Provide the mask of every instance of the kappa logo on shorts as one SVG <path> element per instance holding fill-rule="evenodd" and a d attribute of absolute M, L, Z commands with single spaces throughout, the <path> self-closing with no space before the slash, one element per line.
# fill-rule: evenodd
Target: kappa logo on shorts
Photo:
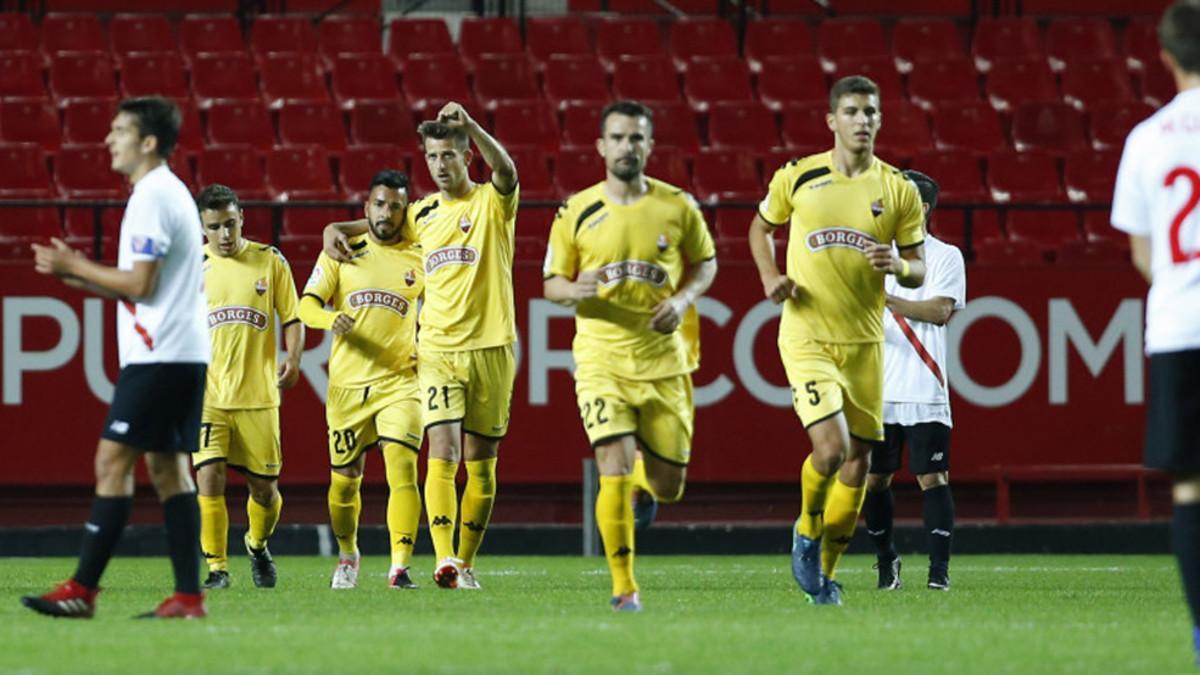
<path fill-rule="evenodd" d="M 364 289 L 350 293 L 346 299 L 348 306 L 352 309 L 359 309 L 365 307 L 379 307 L 391 310 L 402 316 L 406 316 L 409 310 L 410 304 L 408 300 L 399 295 L 383 289 Z"/>
<path fill-rule="evenodd" d="M 130 425 L 127 421 L 121 420 L 114 420 L 110 425 L 109 430 L 115 433 L 123 435 L 128 433 Z"/>
<path fill-rule="evenodd" d="M 600 268 L 599 282 L 601 286 L 609 286 L 625 280 L 631 280 L 649 283 L 655 286 L 662 286 L 667 278 L 667 272 L 656 264 L 637 260 L 628 260 L 608 264 Z"/>
<path fill-rule="evenodd" d="M 811 252 L 815 252 L 832 247 L 848 248 L 862 252 L 866 251 L 868 247 L 877 243 L 875 238 L 867 234 L 848 227 L 834 227 L 814 231 L 808 234 L 805 241 L 806 246 Z"/>
<path fill-rule="evenodd" d="M 208 314 L 208 322 L 210 330 L 222 325 L 239 324 L 248 325 L 260 331 L 266 330 L 269 320 L 267 314 L 253 307 L 241 306 L 229 306 L 210 310 Z"/>
<path fill-rule="evenodd" d="M 478 250 L 473 247 L 465 246 L 453 246 L 437 249 L 429 253 L 425 262 L 425 272 L 428 277 L 441 268 L 450 265 L 475 265 L 478 261 Z"/>

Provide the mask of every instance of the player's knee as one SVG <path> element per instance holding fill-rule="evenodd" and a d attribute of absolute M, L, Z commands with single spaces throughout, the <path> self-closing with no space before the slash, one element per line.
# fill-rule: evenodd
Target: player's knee
<path fill-rule="evenodd" d="M 355 479 L 360 478 L 363 474 L 363 469 L 362 462 L 358 462 L 353 464 L 345 466 L 333 468 L 333 472 L 351 479 Z"/>
<path fill-rule="evenodd" d="M 647 477 L 647 481 L 654 497 L 656 501 L 665 504 L 675 503 L 681 501 L 684 495 L 686 486 L 686 482 L 681 476 L 673 478 L 653 478 Z"/>
<path fill-rule="evenodd" d="M 866 486 L 869 492 L 877 492 L 884 491 L 890 488 L 893 476 L 893 474 L 868 474 Z"/>
<path fill-rule="evenodd" d="M 256 503 L 262 506 L 269 506 L 274 502 L 278 495 L 278 481 L 272 479 L 252 477 L 247 477 L 247 483 L 250 496 Z"/>
<path fill-rule="evenodd" d="M 184 458 L 180 455 L 164 453 L 148 453 L 146 457 L 146 465 L 149 478 L 161 500 L 165 500 L 182 493 L 193 491 L 194 487 Z"/>
<path fill-rule="evenodd" d="M 196 471 L 196 479 L 198 490 L 201 495 L 214 497 L 223 495 L 226 487 L 225 472 L 226 467 L 224 462 L 214 462 L 200 467 Z M 253 495 L 253 486 L 250 491 Z"/>
<path fill-rule="evenodd" d="M 916 477 L 921 490 L 923 491 L 949 484 L 948 472 L 935 472 L 933 473 L 921 474 Z"/>

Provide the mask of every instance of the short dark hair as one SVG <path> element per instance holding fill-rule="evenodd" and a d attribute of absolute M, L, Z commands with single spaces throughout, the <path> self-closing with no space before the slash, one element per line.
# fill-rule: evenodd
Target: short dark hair
<path fill-rule="evenodd" d="M 409 183 L 408 176 L 403 172 L 393 169 L 384 169 L 375 174 L 368 188 L 368 193 L 376 187 L 381 185 L 391 189 L 402 190 L 407 190 Z"/>
<path fill-rule="evenodd" d="M 417 130 L 423 146 L 426 140 L 431 138 L 439 140 L 452 139 L 458 147 L 465 150 L 469 148 L 469 139 L 465 130 L 461 127 L 452 127 L 436 120 L 428 120 L 421 123 Z"/>
<path fill-rule="evenodd" d="M 154 136 L 157 140 L 157 154 L 164 159 L 169 158 L 176 145 L 182 123 L 182 115 L 177 105 L 172 101 L 163 97 L 151 96 L 125 99 L 119 103 L 117 111 L 127 113 L 135 118 L 140 137 Z"/>
<path fill-rule="evenodd" d="M 203 188 L 196 198 L 197 207 L 199 211 L 212 210 L 223 210 L 231 204 L 240 208 L 239 198 L 235 191 L 225 185 L 214 183 Z"/>
<path fill-rule="evenodd" d="M 880 98 L 880 91 L 878 85 L 867 77 L 859 75 L 852 75 L 841 78 L 835 82 L 829 93 L 829 106 L 830 112 L 836 112 L 838 101 L 843 97 L 850 94 L 875 95 Z"/>
<path fill-rule="evenodd" d="M 1164 12 L 1158 27 L 1158 35 L 1161 47 L 1170 54 L 1182 70 L 1191 73 L 1200 73 L 1200 0 L 1177 0 Z"/>
<path fill-rule="evenodd" d="M 600 116 L 600 134 L 603 138 L 607 119 L 610 115 L 617 114 L 635 118 L 640 117 L 646 119 L 652 134 L 653 130 L 653 113 L 651 109 L 645 105 L 637 101 L 631 100 L 619 100 L 611 103 L 604 107 Z"/>
<path fill-rule="evenodd" d="M 903 176 L 916 184 L 921 198 L 922 202 L 929 204 L 931 212 L 936 206 L 940 189 L 937 183 L 929 176 L 917 170 L 910 169 L 902 172 Z"/>

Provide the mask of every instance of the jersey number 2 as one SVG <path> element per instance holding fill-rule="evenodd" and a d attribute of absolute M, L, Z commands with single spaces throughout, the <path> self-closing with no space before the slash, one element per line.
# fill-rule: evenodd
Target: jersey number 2
<path fill-rule="evenodd" d="M 1181 240 L 1181 230 L 1184 223 L 1200 202 L 1200 173 L 1189 167 L 1177 167 L 1168 173 L 1164 181 L 1164 186 L 1170 187 L 1181 177 L 1185 178 L 1190 182 L 1191 192 L 1186 202 L 1173 218 L 1169 232 L 1172 263 L 1181 264 L 1200 258 L 1200 249 L 1184 250 Z"/>

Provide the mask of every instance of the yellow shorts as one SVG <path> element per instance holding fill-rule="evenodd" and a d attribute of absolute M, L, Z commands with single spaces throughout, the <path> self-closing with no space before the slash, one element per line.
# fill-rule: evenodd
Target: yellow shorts
<path fill-rule="evenodd" d="M 829 343 L 800 339 L 779 342 L 780 354 L 792 391 L 794 408 L 805 428 L 843 412 L 851 435 L 865 441 L 882 441 L 884 437 L 882 418 L 882 343 Z"/>
<path fill-rule="evenodd" d="M 689 462 L 694 423 L 693 385 L 690 374 L 686 374 L 646 381 L 634 381 L 580 367 L 575 374 L 577 401 L 585 430 L 593 447 L 629 435 L 633 435 L 644 451 L 668 463 L 685 467 Z"/>
<path fill-rule="evenodd" d="M 516 367 L 513 344 L 496 347 L 457 351 L 418 350 L 418 375 L 420 382 L 424 427 L 461 421 L 464 432 L 495 440 L 503 438 L 508 429 Z"/>
<path fill-rule="evenodd" d="M 378 442 L 394 442 L 419 452 L 423 437 L 419 391 L 415 374 L 405 374 L 376 382 L 366 387 L 347 388 L 328 386 L 326 412 L 329 437 L 329 451 L 331 467 L 338 468 L 355 463 L 363 452 Z"/>
<path fill-rule="evenodd" d="M 200 430 L 199 449 L 192 457 L 193 466 L 197 468 L 219 461 L 225 461 L 227 466 L 252 475 L 267 478 L 278 478 L 282 464 L 278 408 L 244 409 L 225 410 L 204 406 Z"/>

